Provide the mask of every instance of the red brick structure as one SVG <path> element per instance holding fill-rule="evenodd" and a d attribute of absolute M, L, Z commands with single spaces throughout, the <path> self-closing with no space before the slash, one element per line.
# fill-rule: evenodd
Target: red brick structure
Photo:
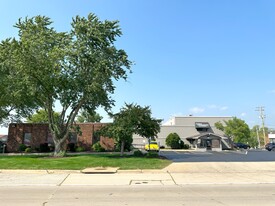
<path fill-rule="evenodd" d="M 18 152 L 20 144 L 24 144 L 34 149 L 39 148 L 40 144 L 47 143 L 53 145 L 52 135 L 49 129 L 48 124 L 26 123 L 13 123 L 9 125 L 8 139 L 7 142 L 7 152 Z M 97 137 L 94 131 L 97 131 L 107 123 L 81 123 L 77 125 L 80 127 L 81 134 L 72 133 L 67 143 L 74 143 L 78 146 L 84 147 L 87 150 L 91 150 L 91 146 L 96 142 L 100 141 L 101 146 L 108 150 L 114 150 L 114 140 L 110 138 L 102 137 Z"/>

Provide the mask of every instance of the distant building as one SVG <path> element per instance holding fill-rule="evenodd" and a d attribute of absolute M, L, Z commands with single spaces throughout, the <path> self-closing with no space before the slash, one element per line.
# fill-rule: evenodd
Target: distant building
<path fill-rule="evenodd" d="M 8 135 L 0 135 L 0 141 L 4 143 L 7 142 Z"/>
<path fill-rule="evenodd" d="M 184 116 L 181 117 L 173 117 L 167 122 L 162 125 L 160 131 L 157 136 L 157 140 L 161 146 L 166 146 L 165 141 L 167 136 L 171 133 L 177 133 L 181 139 L 184 143 L 189 145 L 193 148 L 197 150 L 207 150 L 220 151 L 223 149 L 232 149 L 232 142 L 230 138 L 226 136 L 223 132 L 219 130 L 215 127 L 215 123 L 218 122 L 224 123 L 224 121 L 232 120 L 232 117 L 206 117 Z M 140 145 L 144 144 L 146 140 L 140 136 L 134 134 L 134 138 L 133 144 Z"/>
<path fill-rule="evenodd" d="M 270 143 L 275 143 L 275 133 L 272 133 L 268 134 L 268 139 Z"/>
<path fill-rule="evenodd" d="M 232 140 L 214 126 L 217 121 L 223 123 L 234 118 L 230 117 L 204 117 L 186 116 L 184 117 L 174 117 L 164 124 L 161 127 L 157 140 L 161 146 L 166 146 L 165 141 L 167 136 L 171 133 L 177 133 L 185 144 L 189 144 L 191 148 L 204 151 L 208 150 L 219 151 L 223 149 L 232 149 Z M 18 152 L 20 144 L 24 144 L 36 150 L 42 144 L 47 143 L 53 146 L 53 141 L 51 133 L 47 124 L 23 123 L 13 123 L 9 125 L 9 129 L 7 141 L 7 152 Z M 105 125 L 104 123 L 80 123 L 79 125 L 82 134 L 71 133 L 67 143 L 73 143 L 86 149 L 89 150 L 93 144 L 99 141 L 104 148 L 108 150 L 114 149 L 114 140 L 110 138 L 98 137 L 95 132 Z M 143 147 L 146 142 L 147 144 L 147 139 L 137 135 L 133 135 L 133 145 Z"/>

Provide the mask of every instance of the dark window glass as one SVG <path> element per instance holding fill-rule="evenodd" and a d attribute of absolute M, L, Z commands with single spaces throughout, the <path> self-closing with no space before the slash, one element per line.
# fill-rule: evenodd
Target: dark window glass
<path fill-rule="evenodd" d="M 31 142 L 31 135 L 32 137 L 31 133 L 24 133 L 24 140 L 23 144 L 27 145 L 25 146 L 30 146 Z"/>
<path fill-rule="evenodd" d="M 75 133 L 70 133 L 69 136 L 69 142 L 72 143 L 77 143 L 77 134 Z"/>

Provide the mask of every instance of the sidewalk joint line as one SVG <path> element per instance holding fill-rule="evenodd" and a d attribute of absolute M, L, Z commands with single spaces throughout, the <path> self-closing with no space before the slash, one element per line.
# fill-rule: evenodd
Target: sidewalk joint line
<path fill-rule="evenodd" d="M 67 176 L 62 180 L 63 181 L 56 186 L 61 186 L 70 175 L 71 174 L 67 174 Z"/>
<path fill-rule="evenodd" d="M 179 186 L 176 182 L 173 177 L 169 171 L 166 172 L 170 175 L 170 176 L 175 185 Z"/>

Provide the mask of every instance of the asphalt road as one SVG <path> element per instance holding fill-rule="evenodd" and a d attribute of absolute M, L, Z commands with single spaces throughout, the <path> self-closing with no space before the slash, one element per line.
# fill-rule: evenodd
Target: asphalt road
<path fill-rule="evenodd" d="M 247 205 L 251 206 L 268 205 L 274 205 L 275 199 L 275 184 L 248 184 L 244 185 L 196 185 L 174 186 L 103 186 L 99 187 L 83 186 L 72 186 L 74 187 L 64 186 L 55 187 L 47 186 L 34 186 L 0 187 L 0 194 L 1 206 L 15 206 L 19 205 L 24 206 L 36 206 L 40 205 L 49 206 L 72 206 L 77 205 L 86 206 L 141 206 L 148 206 L 170 205 L 177 206 L 186 206 L 190 205 L 195 206 L 230 206 Z"/>
<path fill-rule="evenodd" d="M 160 151 L 160 155 L 164 156 L 174 162 L 258 162 L 275 161 L 275 152 L 271 152 L 263 150 L 256 150 L 252 149 L 250 150 L 228 151 L 215 152 L 211 151 L 204 152 L 196 151 L 179 151 L 181 150 L 175 151 L 166 151 L 164 150 Z"/>

